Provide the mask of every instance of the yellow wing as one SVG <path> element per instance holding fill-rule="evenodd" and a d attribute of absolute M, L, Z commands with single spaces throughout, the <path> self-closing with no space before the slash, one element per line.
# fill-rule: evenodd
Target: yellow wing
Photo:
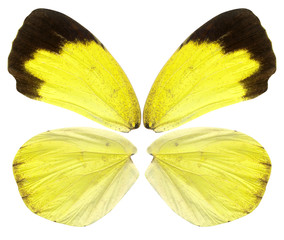
<path fill-rule="evenodd" d="M 75 226 L 86 226 L 96 221 L 108 213 L 119 201 L 134 183 L 138 177 L 138 173 L 130 158 L 136 151 L 136 148 L 126 139 L 114 133 L 97 129 L 87 128 L 65 128 L 46 132 L 38 135 L 32 138 L 23 145 L 18 152 L 14 160 L 13 167 L 14 175 L 22 198 L 29 209 L 40 216 L 53 221 Z"/>
<path fill-rule="evenodd" d="M 151 89 L 146 102 L 144 110 L 144 124 L 146 128 L 152 129 L 157 132 L 168 130 L 181 125 L 203 114 L 221 107 L 256 97 L 267 90 L 267 82 L 270 76 L 274 73 L 276 68 L 275 57 L 269 40 L 257 17 L 251 11 L 244 9 L 237 9 L 219 15 L 206 23 L 186 39 L 169 60 L 158 75 Z"/>
<path fill-rule="evenodd" d="M 146 176 L 148 180 L 155 189 L 171 208 L 179 215 L 188 221 L 196 225 L 203 226 L 209 226 L 227 222 L 234 220 L 246 215 L 254 210 L 262 199 L 270 175 L 271 165 L 269 157 L 264 149 L 260 144 L 250 137 L 246 135 L 235 131 L 215 128 L 194 128 L 174 132 L 161 137 L 157 140 L 148 148 L 148 152 L 154 156 L 153 160 L 146 172 Z"/>
<path fill-rule="evenodd" d="M 139 127 L 140 123 L 140 108 L 134 91 L 127 77 L 119 65 L 98 39 L 82 26 L 67 16 L 55 11 L 44 9 L 37 9 L 30 14 L 19 31 L 15 40 L 14 40 L 8 63 L 9 72 L 14 76 L 17 81 L 17 90 L 28 97 L 49 103 L 69 109 L 115 130 L 126 132 Z"/>

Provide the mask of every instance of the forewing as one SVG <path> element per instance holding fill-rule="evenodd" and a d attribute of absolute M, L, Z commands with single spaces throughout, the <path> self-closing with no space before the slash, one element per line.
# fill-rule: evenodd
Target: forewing
<path fill-rule="evenodd" d="M 179 126 L 210 111 L 235 103 L 253 98 L 261 94 L 267 90 L 267 82 L 269 78 L 276 70 L 276 62 L 270 41 L 267 36 L 266 32 L 261 25 L 257 17 L 250 11 L 246 9 L 238 9 L 220 14 L 203 25 L 185 40 L 165 65 L 157 77 L 149 93 L 144 109 L 144 124 L 146 128 L 152 129 L 157 132 L 165 131 Z"/>
<path fill-rule="evenodd" d="M 65 15 L 51 10 L 43 9 L 37 9 L 26 18 L 15 39 L 12 48 L 8 61 L 8 68 L 10 73 L 14 76 L 17 81 L 17 90 L 28 97 L 69 109 L 115 130 L 126 132 L 139 127 L 140 123 L 140 108 L 134 91 L 127 77 L 119 65 L 99 40 L 86 29 L 72 19 Z"/>

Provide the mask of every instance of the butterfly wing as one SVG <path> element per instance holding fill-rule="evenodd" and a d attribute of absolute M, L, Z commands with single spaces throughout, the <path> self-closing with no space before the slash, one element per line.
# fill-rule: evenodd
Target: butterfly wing
<path fill-rule="evenodd" d="M 126 139 L 114 133 L 97 129 L 87 128 L 65 128 L 46 132 L 38 135 L 32 138 L 23 145 L 18 152 L 14 160 L 13 167 L 14 175 L 21 195 L 25 203 L 30 210 L 38 215 L 53 221 L 74 226 L 86 226 L 96 221 L 108 213 L 119 201 L 134 183 L 138 176 L 138 172 L 130 159 L 131 155 L 136 152 L 136 148 Z"/>
<path fill-rule="evenodd" d="M 134 91 L 127 77 L 119 65 L 99 40 L 86 29 L 72 19 L 65 15 L 51 10 L 43 9 L 37 9 L 26 18 L 15 39 L 9 56 L 8 65 L 9 72 L 14 76 L 17 81 L 17 90 L 28 97 L 69 109 L 115 130 L 126 132 L 139 127 L 140 123 L 140 108 Z"/>
<path fill-rule="evenodd" d="M 196 225 L 203 226 L 209 226 L 227 222 L 234 220 L 246 215 L 254 210 L 262 199 L 270 175 L 271 165 L 269 157 L 264 149 L 260 144 L 250 137 L 242 133 L 230 130 L 213 128 L 194 128 L 174 132 L 163 136 L 157 140 L 149 147 L 148 152 L 154 156 L 153 160 L 146 172 L 147 179 L 159 194 L 171 208 L 176 213 L 188 221 Z"/>
<path fill-rule="evenodd" d="M 169 60 L 158 75 L 151 89 L 146 102 L 144 110 L 144 123 L 145 127 L 153 130 L 159 132 L 171 129 L 181 125 L 203 114 L 221 107 L 256 97 L 266 91 L 268 78 L 275 72 L 276 66 L 275 56 L 272 50 L 271 43 L 266 34 L 257 17 L 250 11 L 246 9 L 237 9 L 219 15 L 207 22 L 186 39 Z"/>

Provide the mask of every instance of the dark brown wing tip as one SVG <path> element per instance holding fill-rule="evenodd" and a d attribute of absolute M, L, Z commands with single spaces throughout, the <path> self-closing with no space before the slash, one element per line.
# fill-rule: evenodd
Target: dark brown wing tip
<path fill-rule="evenodd" d="M 251 57 L 260 63 L 260 69 L 253 75 L 247 78 L 242 81 L 244 87 L 247 91 L 244 98 L 249 99 L 253 98 L 263 93 L 267 90 L 267 82 L 270 77 L 276 70 L 276 58 L 272 48 L 272 45 L 265 30 L 262 26 L 257 16 L 255 16 L 253 12 L 247 9 L 242 8 L 225 12 L 213 18 L 204 24 L 186 39 L 180 47 L 181 48 L 190 41 L 200 42 L 218 42 L 223 48 L 226 54 L 227 53 L 242 49 L 246 49 L 251 55 Z"/>
<path fill-rule="evenodd" d="M 43 49 L 52 52 L 59 53 L 60 49 L 66 42 L 79 41 L 83 42 L 94 41 L 98 44 L 104 47 L 95 36 L 92 35 L 88 30 L 71 18 L 59 12 L 47 9 L 40 8 L 32 11 L 30 15 L 26 17 L 22 26 L 19 30 L 15 39 L 13 42 L 11 51 L 8 60 L 8 70 L 15 78 L 17 82 L 17 90 L 23 94 L 31 98 L 39 98 L 38 90 L 43 81 L 31 75 L 25 70 L 24 65 L 25 62 L 33 58 L 33 54 L 39 49 Z"/>

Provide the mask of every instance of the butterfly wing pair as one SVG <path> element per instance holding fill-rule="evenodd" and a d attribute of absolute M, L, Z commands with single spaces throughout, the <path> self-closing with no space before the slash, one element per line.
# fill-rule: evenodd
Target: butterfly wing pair
<path fill-rule="evenodd" d="M 69 109 L 115 130 L 127 132 L 140 126 L 140 107 L 132 86 L 121 68 L 102 43 L 87 30 L 72 19 L 60 13 L 44 9 L 39 9 L 34 11 L 27 17 L 14 42 L 9 58 L 9 71 L 17 81 L 17 90 L 28 97 Z M 146 102 L 143 115 L 145 127 L 158 132 L 172 129 L 212 110 L 238 102 L 256 97 L 266 91 L 268 78 L 275 72 L 275 57 L 269 40 L 257 17 L 250 10 L 238 9 L 221 14 L 209 21 L 192 34 L 177 50 L 162 69 L 152 87 Z M 21 195 L 25 203 L 31 211 L 50 220 L 74 226 L 85 226 L 101 218 L 111 210 L 129 189 L 138 177 L 138 173 L 131 160 L 131 156 L 137 150 L 128 140 L 114 133 L 90 128 L 68 128 L 50 131 L 37 135 L 24 144 L 16 155 L 13 166 L 14 174 Z M 264 193 L 270 173 L 271 165 L 267 153 L 259 143 L 244 134 L 235 131 L 212 128 L 197 128 L 184 131 L 176 131 L 160 138 L 147 149 L 154 158 L 146 173 L 146 177 L 160 195 L 175 212 L 192 223 L 202 226 L 210 226 L 234 220 L 251 212 L 259 203 Z"/>

